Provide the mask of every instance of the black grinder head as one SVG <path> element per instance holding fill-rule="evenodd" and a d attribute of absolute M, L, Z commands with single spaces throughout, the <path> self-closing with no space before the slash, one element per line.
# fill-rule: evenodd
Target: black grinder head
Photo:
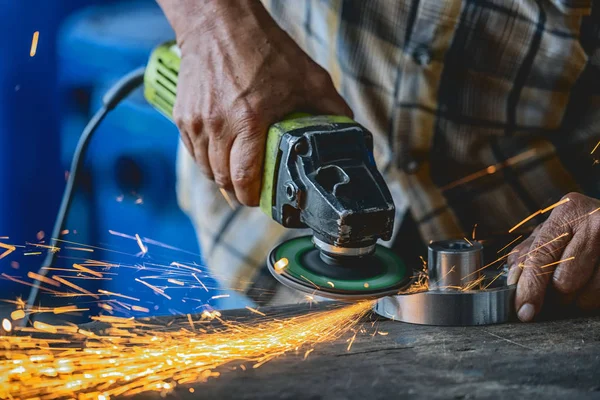
<path fill-rule="evenodd" d="M 365 128 L 354 122 L 331 122 L 325 117 L 313 117 L 314 124 L 290 131 L 283 135 L 279 144 L 278 169 L 276 176 L 278 190 L 274 193 L 272 217 L 286 228 L 310 228 L 313 232 L 313 238 L 293 239 L 273 249 L 269 257 L 269 267 L 276 278 L 286 285 L 308 292 L 316 292 L 323 296 L 348 299 L 370 298 L 397 292 L 410 276 L 401 260 L 384 247 L 376 244 L 379 239 L 389 240 L 392 234 L 395 212 L 394 204 L 387 185 L 376 167 L 373 155 L 373 137 Z M 277 268 L 282 259 L 287 260 L 286 268 Z"/>

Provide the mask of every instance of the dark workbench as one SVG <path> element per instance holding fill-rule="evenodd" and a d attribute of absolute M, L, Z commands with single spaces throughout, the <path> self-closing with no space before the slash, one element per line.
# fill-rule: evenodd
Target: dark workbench
<path fill-rule="evenodd" d="M 226 369 L 219 378 L 193 385 L 195 392 L 191 394 L 188 386 L 180 386 L 168 397 L 178 399 L 206 398 L 273 399 L 349 399 L 434 398 L 545 398 L 600 399 L 600 317 L 595 316 L 527 324 L 519 323 L 480 327 L 428 327 L 383 320 L 377 322 L 380 331 L 388 332 L 388 336 L 359 334 L 348 353 L 347 335 L 334 343 L 318 345 L 305 361 L 303 351 L 276 359 L 256 369 Z M 295 306 L 291 308 L 268 310 L 276 313 L 293 311 L 302 312 L 306 306 Z M 147 393 L 137 398 L 161 399 L 158 393 Z M 237 317 L 245 312 L 236 311 L 228 314 Z"/>

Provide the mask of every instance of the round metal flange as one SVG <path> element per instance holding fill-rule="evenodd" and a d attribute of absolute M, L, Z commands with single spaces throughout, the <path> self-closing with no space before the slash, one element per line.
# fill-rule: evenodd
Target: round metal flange
<path fill-rule="evenodd" d="M 436 290 L 411 294 L 391 296 L 379 299 L 374 306 L 374 311 L 381 316 L 394 320 L 416 324 L 446 326 L 464 326 L 483 325 L 503 323 L 513 319 L 515 313 L 514 308 L 514 298 L 516 290 L 516 285 L 508 286 L 504 285 L 493 289 L 477 291 L 458 291 Z"/>
<path fill-rule="evenodd" d="M 350 257 L 340 258 L 337 263 L 327 263 L 321 256 L 319 249 L 313 244 L 311 236 L 304 236 L 287 241 L 274 248 L 269 255 L 267 265 L 272 275 L 282 284 L 303 292 L 340 300 L 350 300 L 373 299 L 393 294 L 397 294 L 411 283 L 411 271 L 393 251 L 381 245 L 377 245 L 374 252 L 370 255 L 362 257 Z"/>

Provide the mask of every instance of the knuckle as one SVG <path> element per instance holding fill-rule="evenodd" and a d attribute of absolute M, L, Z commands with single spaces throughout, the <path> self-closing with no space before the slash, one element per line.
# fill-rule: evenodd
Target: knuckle
<path fill-rule="evenodd" d="M 239 172 L 235 172 L 231 178 L 233 183 L 237 188 L 244 189 L 248 188 L 252 185 L 255 180 L 255 179 L 254 175 L 249 172 L 243 171 L 237 171 Z"/>
<path fill-rule="evenodd" d="M 231 182 L 230 177 L 224 174 L 220 173 L 214 173 L 214 180 L 217 185 L 222 188 L 228 188 L 231 184 Z"/>
<path fill-rule="evenodd" d="M 552 284 L 558 292 L 565 294 L 569 294 L 575 291 L 574 284 L 574 278 L 570 272 L 564 269 L 560 269 L 555 271 L 552 277 Z"/>
<path fill-rule="evenodd" d="M 261 122 L 259 117 L 256 113 L 251 110 L 247 109 L 248 110 L 241 111 L 237 113 L 235 121 L 232 125 L 235 132 L 242 137 L 250 139 L 254 138 L 261 137 L 263 133 L 261 127 Z"/>

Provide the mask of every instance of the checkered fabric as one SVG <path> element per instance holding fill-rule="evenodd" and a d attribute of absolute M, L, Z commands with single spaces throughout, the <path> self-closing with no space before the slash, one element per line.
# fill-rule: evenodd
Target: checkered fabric
<path fill-rule="evenodd" d="M 330 72 L 333 82 L 355 112 L 355 119 L 374 133 L 377 162 L 393 192 L 400 219 L 407 205 L 425 241 L 468 236 L 476 223 L 478 239 L 503 233 L 530 214 L 553 203 L 572 190 L 600 198 L 600 149 L 591 152 L 600 140 L 600 2 L 589 0 L 292 0 L 264 0 L 266 6 L 277 21 L 314 60 Z M 202 177 L 185 151 L 180 152 L 179 198 L 183 209 L 187 211 L 197 228 L 207 264 L 224 285 L 241 290 L 259 303 L 297 300 L 291 292 L 279 291 L 264 269 L 266 254 L 275 244 L 295 233 L 286 231 L 256 210 L 241 207 L 231 210 L 216 187 Z M 525 233 L 542 220 L 534 219 L 522 227 Z"/>

